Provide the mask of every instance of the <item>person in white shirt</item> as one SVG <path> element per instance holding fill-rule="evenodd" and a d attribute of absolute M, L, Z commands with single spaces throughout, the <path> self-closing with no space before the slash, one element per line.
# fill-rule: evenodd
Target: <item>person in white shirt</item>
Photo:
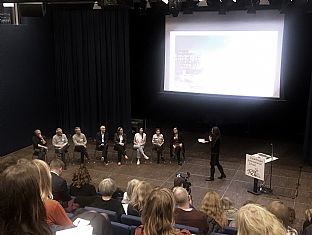
<path fill-rule="evenodd" d="M 53 136 L 52 141 L 52 145 L 54 146 L 56 154 L 61 156 L 61 158 L 65 165 L 65 169 L 66 167 L 66 165 L 65 154 L 69 147 L 68 140 L 65 134 L 64 135 L 61 128 L 57 128 L 56 130 L 56 134 Z"/>
<path fill-rule="evenodd" d="M 150 159 L 148 158 L 144 151 L 144 147 L 146 143 L 146 134 L 144 132 L 143 128 L 140 128 L 138 133 L 135 134 L 133 142 L 134 143 L 133 147 L 137 152 L 137 165 L 141 164 L 140 163 L 141 154 L 145 159 Z"/>
<path fill-rule="evenodd" d="M 88 160 L 89 159 L 87 149 L 87 141 L 86 137 L 81 131 L 80 127 L 76 127 L 75 129 L 75 133 L 72 138 L 73 138 L 74 146 L 75 146 L 74 149 L 75 152 L 80 152 L 81 156 L 81 164 L 85 163 L 84 162 L 84 158 L 85 156 Z"/>
<path fill-rule="evenodd" d="M 164 161 L 163 154 L 163 149 L 164 139 L 163 134 L 161 134 L 160 128 L 156 128 L 156 132 L 153 136 L 152 138 L 153 150 L 155 150 L 157 153 L 157 164 L 161 163 L 160 162 L 160 157 L 162 161 Z"/>

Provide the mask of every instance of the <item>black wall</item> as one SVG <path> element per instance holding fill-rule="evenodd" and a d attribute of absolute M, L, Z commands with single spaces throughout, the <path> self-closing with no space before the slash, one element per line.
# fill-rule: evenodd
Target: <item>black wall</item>
<path fill-rule="evenodd" d="M 301 141 L 304 131 L 311 74 L 312 36 L 312 16 L 303 14 L 286 14 L 285 23 L 282 68 L 282 77 L 285 101 L 278 101 L 240 98 L 227 98 L 207 96 L 178 94 L 170 95 L 160 93 L 164 67 L 164 48 L 165 20 L 164 16 L 156 16 L 154 11 L 147 14 L 139 16 L 133 13 L 131 20 L 131 64 L 132 98 L 132 115 L 136 117 L 142 117 L 153 120 L 153 125 L 166 125 L 170 127 L 177 124 L 184 129 L 204 129 L 214 125 L 220 125 L 227 134 L 259 135 L 280 136 L 298 136 Z M 262 42 L 255 42 L 255 45 Z"/>
<path fill-rule="evenodd" d="M 48 16 L 44 18 L 24 18 L 22 26 L 4 25 L 0 25 L 0 128 L 1 132 L 0 139 L 0 156 L 26 146 L 30 145 L 34 129 L 38 128 L 42 129 L 43 134 L 51 135 L 55 128 L 55 109 L 56 105 L 54 92 L 55 88 L 53 79 L 54 73 L 52 42 L 52 35 L 50 31 L 50 21 Z"/>

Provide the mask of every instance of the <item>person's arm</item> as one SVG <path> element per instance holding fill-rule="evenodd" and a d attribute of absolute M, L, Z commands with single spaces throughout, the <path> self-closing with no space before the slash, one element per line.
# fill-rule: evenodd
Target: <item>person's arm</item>
<path fill-rule="evenodd" d="M 101 133 L 97 133 L 96 136 L 96 145 L 100 146 L 102 143 L 102 138 Z"/>
<path fill-rule="evenodd" d="M 152 137 L 152 144 L 155 145 L 156 144 L 155 141 L 155 133 Z"/>
<path fill-rule="evenodd" d="M 161 135 L 160 137 L 161 141 L 160 145 L 161 147 L 164 143 L 164 138 L 162 134 Z"/>
<path fill-rule="evenodd" d="M 86 145 L 87 144 L 87 140 L 85 135 L 83 133 L 83 145 Z"/>
<path fill-rule="evenodd" d="M 108 145 L 109 135 L 106 131 L 104 138 L 105 138 L 104 143 L 104 145 Z"/>
<path fill-rule="evenodd" d="M 65 226 L 69 226 L 73 225 L 72 221 L 70 220 L 65 211 L 63 207 L 59 203 L 55 201 L 55 207 L 53 209 L 53 214 L 52 212 L 49 216 L 52 220 L 55 225 Z"/>
<path fill-rule="evenodd" d="M 126 135 L 126 134 L 123 135 L 123 141 L 125 147 L 127 142 Z"/>
<path fill-rule="evenodd" d="M 137 142 L 137 134 L 134 135 L 133 144 L 135 145 L 139 144 Z"/>
<path fill-rule="evenodd" d="M 65 141 L 64 146 L 68 144 L 68 139 L 66 135 L 64 133 L 64 141 L 65 139 L 64 143 Z"/>
<path fill-rule="evenodd" d="M 76 146 L 79 145 L 79 144 L 76 138 L 76 134 L 75 133 L 72 137 L 74 145 Z"/>
<path fill-rule="evenodd" d="M 117 145 L 119 144 L 119 138 L 117 133 L 115 133 L 114 138 L 114 144 Z"/>
<path fill-rule="evenodd" d="M 69 191 L 68 189 L 66 180 L 63 180 L 60 190 L 60 200 L 64 202 L 68 202 L 67 201 L 71 200 L 71 195 L 70 197 Z"/>
<path fill-rule="evenodd" d="M 146 135 L 147 134 L 143 133 L 142 145 L 144 146 L 146 143 Z"/>
<path fill-rule="evenodd" d="M 182 145 L 182 152 L 185 153 L 185 146 L 184 139 L 182 135 L 178 135 L 180 136 L 180 142 Z"/>
<path fill-rule="evenodd" d="M 59 147 L 56 142 L 56 136 L 54 135 L 52 139 L 52 145 L 57 148 Z"/>

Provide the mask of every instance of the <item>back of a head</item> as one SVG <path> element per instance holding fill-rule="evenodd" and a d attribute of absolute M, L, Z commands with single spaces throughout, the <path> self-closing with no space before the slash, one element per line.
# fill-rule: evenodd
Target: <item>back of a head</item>
<path fill-rule="evenodd" d="M 132 194 L 135 187 L 140 181 L 136 179 L 133 179 L 129 181 L 127 185 L 127 190 L 126 188 L 127 196 L 130 200 L 131 198 Z"/>
<path fill-rule="evenodd" d="M 0 158 L 0 174 L 4 171 L 9 167 L 16 164 L 18 160 L 15 156 L 10 156 L 6 157 Z"/>
<path fill-rule="evenodd" d="M 46 222 L 46 216 L 44 204 L 41 199 L 38 179 L 39 177 L 38 172 L 34 165 L 30 164 L 17 164 L 7 168 L 0 176 L 0 222 L 0 234 L 12 235 L 15 234 L 23 234 L 46 235 L 51 233 Z"/>
<path fill-rule="evenodd" d="M 201 207 L 201 211 L 207 215 L 212 218 L 222 227 L 226 226 L 227 222 L 227 220 L 223 209 L 221 203 L 220 197 L 218 193 L 214 192 L 207 192 L 202 201 Z"/>
<path fill-rule="evenodd" d="M 311 209 L 307 209 L 305 212 L 305 219 L 310 222 L 312 221 L 312 207 Z"/>
<path fill-rule="evenodd" d="M 233 206 L 233 202 L 227 197 L 225 197 L 221 199 L 221 204 L 224 210 L 228 210 L 232 208 Z"/>
<path fill-rule="evenodd" d="M 169 189 L 163 188 L 155 188 L 150 194 L 147 198 L 142 212 L 142 222 L 144 225 L 144 235 L 156 235 L 160 234 L 165 235 L 173 234 L 175 230 L 173 227 L 174 221 L 174 216 L 173 212 L 175 204 L 172 193 Z"/>
<path fill-rule="evenodd" d="M 116 190 L 117 188 L 114 180 L 110 178 L 105 178 L 107 179 L 102 180 L 99 185 L 99 192 L 100 192 L 102 196 L 112 196 Z"/>
<path fill-rule="evenodd" d="M 182 206 L 189 205 L 189 197 L 188 193 L 186 189 L 182 187 L 175 187 L 173 190 L 173 194 L 175 201 L 178 206 Z"/>
<path fill-rule="evenodd" d="M 268 209 L 268 210 L 278 218 L 286 228 L 290 225 L 290 212 L 287 206 L 281 201 L 273 201 L 269 204 Z"/>
<path fill-rule="evenodd" d="M 64 168 L 64 164 L 60 159 L 56 158 L 55 158 L 50 162 L 50 169 L 53 170 L 59 170 L 60 168 Z"/>
<path fill-rule="evenodd" d="M 238 209 L 237 220 L 238 235 L 286 235 L 286 230 L 279 220 L 270 212 L 263 207 L 259 205 L 255 204 L 248 204 Z"/>
<path fill-rule="evenodd" d="M 85 165 L 82 165 L 74 172 L 72 182 L 73 180 L 73 186 L 80 188 L 82 186 L 91 182 L 91 177 L 87 168 Z"/>
<path fill-rule="evenodd" d="M 146 199 L 152 190 L 152 188 L 151 184 L 145 181 L 140 181 L 134 188 L 130 199 L 130 203 L 140 211 L 142 210 Z"/>
<path fill-rule="evenodd" d="M 48 198 L 52 199 L 53 198 L 52 193 L 52 189 L 51 174 L 49 168 L 49 167 L 46 162 L 43 161 L 38 159 L 35 159 L 31 161 L 33 162 L 33 163 L 36 167 L 38 171 L 39 175 L 39 184 L 42 200 L 48 199 Z"/>
<path fill-rule="evenodd" d="M 174 187 L 183 187 L 185 180 L 181 177 L 175 177 L 174 180 Z"/>

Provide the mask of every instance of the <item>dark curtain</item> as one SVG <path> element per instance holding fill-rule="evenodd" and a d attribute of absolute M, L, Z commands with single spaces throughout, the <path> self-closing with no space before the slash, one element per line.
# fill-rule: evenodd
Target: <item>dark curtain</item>
<path fill-rule="evenodd" d="M 128 13 L 128 9 L 116 9 L 98 10 L 80 9 L 76 10 L 62 9 L 54 9 L 53 15 L 55 48 L 57 108 L 56 109 L 58 117 L 59 126 L 63 128 L 67 133 L 72 133 L 75 126 L 80 126 L 85 134 L 93 137 L 98 130 L 100 125 L 106 125 L 111 136 L 115 131 L 118 126 L 123 126 L 126 132 L 130 133 L 131 106 L 130 85 L 129 44 L 129 34 Z"/>
<path fill-rule="evenodd" d="M 307 109 L 306 125 L 304 141 L 304 157 L 306 162 L 312 165 L 312 75 L 311 73 L 310 90 Z"/>

